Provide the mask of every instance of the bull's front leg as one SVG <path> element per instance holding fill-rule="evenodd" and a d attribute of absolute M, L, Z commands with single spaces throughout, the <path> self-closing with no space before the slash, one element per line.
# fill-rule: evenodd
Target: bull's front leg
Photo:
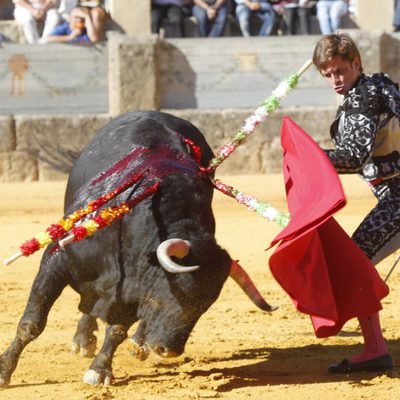
<path fill-rule="evenodd" d="M 59 296 L 66 285 L 65 277 L 58 273 L 54 273 L 47 268 L 43 268 L 36 277 L 31 290 L 28 302 L 23 315 L 18 325 L 16 334 L 13 341 L 6 351 L 0 357 L 0 387 L 7 386 L 16 367 L 20 356 L 25 347 L 42 333 L 46 325 L 48 314 L 55 301 Z"/>
<path fill-rule="evenodd" d="M 76 332 L 73 338 L 72 349 L 73 352 L 76 353 L 80 352 L 81 356 L 90 358 L 94 357 L 95 352 L 97 343 L 97 339 L 93 332 L 98 330 L 98 326 L 96 320 L 96 318 L 87 314 L 83 314 L 81 318 L 78 323 Z"/>
<path fill-rule="evenodd" d="M 88 371 L 84 374 L 83 381 L 88 384 L 95 385 L 103 383 L 106 385 L 111 385 L 113 381 L 112 362 L 114 354 L 119 345 L 127 338 L 127 332 L 129 327 L 121 325 L 108 325 L 106 329 L 105 337 L 103 345 L 99 352 L 94 359 Z"/>

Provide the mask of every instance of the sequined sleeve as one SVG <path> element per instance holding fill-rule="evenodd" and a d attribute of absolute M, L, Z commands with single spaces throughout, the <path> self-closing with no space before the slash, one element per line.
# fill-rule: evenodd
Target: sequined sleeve
<path fill-rule="evenodd" d="M 372 154 L 374 147 L 379 120 L 379 115 L 367 115 L 360 113 L 354 113 L 349 115 L 345 115 L 344 118 L 342 131 L 335 137 L 336 148 L 333 150 L 325 150 L 325 151 L 338 173 L 359 173 L 366 162 L 368 162 Z"/>

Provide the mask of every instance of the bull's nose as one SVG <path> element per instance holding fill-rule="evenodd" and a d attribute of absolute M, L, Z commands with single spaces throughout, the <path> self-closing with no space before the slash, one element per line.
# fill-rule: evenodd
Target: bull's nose
<path fill-rule="evenodd" d="M 162 346 L 155 346 L 151 348 L 155 353 L 164 358 L 172 358 L 177 357 L 181 355 L 181 353 L 168 349 Z"/>

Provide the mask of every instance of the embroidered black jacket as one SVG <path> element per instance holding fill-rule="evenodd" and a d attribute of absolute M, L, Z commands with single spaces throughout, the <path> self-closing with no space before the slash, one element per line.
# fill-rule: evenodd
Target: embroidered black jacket
<path fill-rule="evenodd" d="M 400 113 L 400 94 L 398 85 L 381 73 L 369 75 L 362 74 L 354 86 L 345 96 L 330 130 L 331 136 L 335 146 L 335 150 L 324 150 L 339 173 L 359 173 L 366 181 L 373 182 L 378 179 L 388 179 L 394 176 L 400 175 L 400 129 L 399 125 Z"/>

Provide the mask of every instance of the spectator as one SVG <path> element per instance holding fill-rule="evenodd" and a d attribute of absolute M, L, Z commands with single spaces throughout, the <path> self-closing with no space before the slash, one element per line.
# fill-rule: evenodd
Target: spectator
<path fill-rule="evenodd" d="M 59 11 L 63 16 L 66 21 L 68 21 L 68 17 L 73 9 L 77 7 L 83 8 L 87 11 L 90 16 L 93 30 L 90 35 L 90 41 L 93 43 L 97 43 L 104 40 L 105 32 L 105 24 L 108 17 L 108 13 L 106 9 L 105 1 L 99 0 L 86 1 L 82 0 L 61 0 Z"/>
<path fill-rule="evenodd" d="M 303 35 L 307 35 L 310 34 L 310 23 L 311 9 L 315 3 L 309 0 L 295 0 L 293 1 L 287 1 L 284 7 L 284 17 L 287 27 L 287 35 L 293 35 L 299 33 Z"/>
<path fill-rule="evenodd" d="M 200 36 L 205 37 L 218 37 L 222 35 L 225 25 L 228 14 L 228 9 L 227 0 L 194 0 L 194 5 L 192 11 L 193 16 L 195 17 L 198 22 L 198 25 Z"/>
<path fill-rule="evenodd" d="M 397 0 L 395 6 L 394 24 L 394 32 L 396 32 L 400 31 L 400 0 Z"/>
<path fill-rule="evenodd" d="M 151 23 L 152 33 L 158 33 L 165 20 L 165 37 L 179 38 L 183 36 L 183 18 L 190 10 L 189 6 L 192 6 L 193 2 L 192 0 L 152 0 L 151 5 Z"/>
<path fill-rule="evenodd" d="M 332 33 L 337 31 L 340 27 L 340 23 L 343 16 L 347 13 L 348 9 L 348 0 L 319 0 L 317 4 L 317 16 L 321 32 L 324 35 Z"/>
<path fill-rule="evenodd" d="M 67 21 L 56 27 L 50 35 L 43 39 L 44 43 L 56 42 L 59 43 L 76 43 L 85 44 L 94 43 L 96 39 L 96 36 L 94 32 L 94 27 L 90 13 L 87 8 L 75 7 L 71 11 Z"/>
<path fill-rule="evenodd" d="M 13 20 L 14 18 L 13 13 L 15 6 L 13 2 L 13 0 L 1 0 L 0 3 L 0 20 Z"/>
<path fill-rule="evenodd" d="M 57 9 L 59 1 L 57 0 L 12 0 L 15 4 L 14 17 L 17 22 L 22 25 L 25 37 L 28 43 L 38 43 L 40 39 L 38 24 L 40 22 L 44 22 L 44 29 L 41 38 L 44 38 L 48 36 L 60 22 L 60 16 Z"/>
<path fill-rule="evenodd" d="M 248 37 L 253 35 L 253 28 L 251 24 L 251 19 L 254 15 L 261 20 L 262 24 L 257 36 L 267 36 L 272 33 L 276 22 L 276 14 L 270 2 L 266 0 L 235 0 L 236 4 L 236 14 L 242 34 L 243 36 Z"/>

